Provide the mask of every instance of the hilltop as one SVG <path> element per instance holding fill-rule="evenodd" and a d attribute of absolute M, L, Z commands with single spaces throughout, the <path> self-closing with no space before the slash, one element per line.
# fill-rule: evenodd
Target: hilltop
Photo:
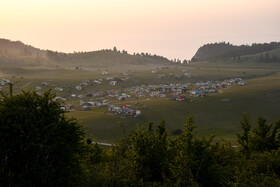
<path fill-rule="evenodd" d="M 224 42 L 219 42 L 221 43 L 213 43 L 204 45 L 198 49 L 192 59 L 192 62 L 199 61 L 204 61 L 226 59 L 231 58 L 234 60 L 240 60 L 240 57 L 243 56 L 254 55 L 272 51 L 275 50 L 280 49 L 280 42 L 275 42 L 259 44 L 253 43 L 255 44 L 249 45 L 243 45 L 239 46 Z M 279 60 L 280 54 L 276 55 L 277 54 L 273 54 L 276 56 L 272 57 L 265 57 L 268 58 L 274 58 L 275 62 Z M 265 59 L 261 60 L 259 61 L 265 61 L 263 60 Z M 270 62 L 274 60 L 269 60 Z"/>
<path fill-rule="evenodd" d="M 140 53 L 128 54 L 128 52 L 124 50 L 120 51 L 115 47 L 112 49 L 105 49 L 97 51 L 83 52 L 66 53 L 49 50 L 44 50 L 25 44 L 20 41 L 13 41 L 5 39 L 0 39 L 0 61 L 1 65 L 11 65 L 24 66 L 28 65 L 37 66 L 45 65 L 52 66 L 75 66 L 108 67 L 116 66 L 141 65 L 167 64 L 171 64 L 172 62 L 166 58 L 158 55 L 153 55 L 149 53 Z"/>

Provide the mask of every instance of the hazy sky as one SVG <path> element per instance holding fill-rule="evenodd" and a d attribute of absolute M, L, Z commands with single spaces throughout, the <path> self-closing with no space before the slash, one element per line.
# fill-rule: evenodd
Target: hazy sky
<path fill-rule="evenodd" d="M 39 48 L 55 50 L 64 52 L 83 51 L 89 51 L 112 48 L 115 46 L 119 49 L 126 49 L 129 53 L 138 52 L 147 52 L 164 56 L 171 58 L 190 59 L 201 45 L 207 43 L 223 41 L 230 42 L 234 44 L 247 44 L 263 42 L 280 41 L 280 0 L 0 0 L 0 38 L 5 38 L 13 40 L 20 40 L 25 43 Z"/>

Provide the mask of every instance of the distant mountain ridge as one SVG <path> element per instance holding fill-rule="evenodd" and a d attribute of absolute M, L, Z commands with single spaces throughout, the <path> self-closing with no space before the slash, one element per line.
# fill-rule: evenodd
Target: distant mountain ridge
<path fill-rule="evenodd" d="M 115 47 L 112 49 L 105 49 L 97 51 L 83 52 L 66 53 L 49 50 L 42 50 L 29 45 L 24 44 L 20 41 L 13 41 L 5 39 L 0 39 L 0 65 L 59 65 L 96 66 L 111 66 L 128 65 L 135 64 L 139 65 L 144 64 L 169 64 L 173 62 L 162 56 L 157 55 L 153 55 L 149 53 L 139 53 L 129 54 L 124 50 L 120 51 Z"/>
<path fill-rule="evenodd" d="M 238 57 L 246 55 L 251 55 L 265 52 L 280 48 L 280 42 L 276 42 L 257 44 L 255 43 L 251 45 L 243 45 L 239 46 L 224 42 L 219 42 L 221 43 L 213 43 L 204 45 L 198 49 L 196 53 L 192 58 L 191 62 L 199 61 L 214 60 L 226 58 L 231 58 Z"/>

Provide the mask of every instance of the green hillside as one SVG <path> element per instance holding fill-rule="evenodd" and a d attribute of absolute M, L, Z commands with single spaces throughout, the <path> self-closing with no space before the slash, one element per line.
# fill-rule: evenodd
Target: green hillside
<path fill-rule="evenodd" d="M 208 44 L 204 45 L 198 49 L 198 50 L 192 59 L 193 62 L 198 61 L 216 60 L 229 58 L 233 58 L 236 60 L 240 60 L 240 56 L 251 55 L 271 51 L 280 48 L 280 42 L 275 42 L 259 44 L 245 45 L 238 46 L 230 44 L 231 43 L 219 42 L 221 43 Z M 278 60 L 277 58 L 276 61 Z"/>
<path fill-rule="evenodd" d="M 55 51 L 47 50 L 42 50 L 23 43 L 19 41 L 12 41 L 4 39 L 0 39 L 0 65 L 9 66 L 40 66 L 45 65 L 49 66 L 70 67 L 78 68 L 82 66 L 93 67 L 116 67 L 132 65 L 143 65 L 166 64 L 171 64 L 171 61 L 164 57 L 147 53 L 140 53 L 128 54 L 126 50 L 119 51 L 115 46 L 112 50 L 110 49 L 96 51 L 84 52 L 64 53 Z"/>

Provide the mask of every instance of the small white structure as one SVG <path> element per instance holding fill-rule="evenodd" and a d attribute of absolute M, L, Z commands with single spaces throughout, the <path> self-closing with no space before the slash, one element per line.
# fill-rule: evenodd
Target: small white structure
<path fill-rule="evenodd" d="M 40 83 L 42 84 L 40 85 L 47 86 L 49 85 L 49 82 L 44 82 L 46 81 Z"/>
<path fill-rule="evenodd" d="M 62 92 L 63 90 L 63 88 L 59 87 L 54 88 L 55 92 L 56 91 Z"/>
<path fill-rule="evenodd" d="M 135 116 L 136 115 L 137 116 L 141 116 L 141 111 L 140 110 L 136 110 Z"/>
<path fill-rule="evenodd" d="M 76 86 L 77 91 L 78 90 L 82 90 L 82 88 L 79 84 L 78 86 Z"/>
<path fill-rule="evenodd" d="M 113 86 L 117 84 L 117 81 L 110 81 L 110 85 L 114 85 Z"/>
<path fill-rule="evenodd" d="M 94 80 L 94 83 L 100 84 L 102 83 L 98 80 Z"/>
<path fill-rule="evenodd" d="M 37 90 L 41 90 L 42 88 L 38 86 L 34 89 L 37 91 Z"/>
<path fill-rule="evenodd" d="M 58 96 L 57 95 L 54 99 L 54 101 L 61 100 L 62 100 L 62 97 Z"/>
<path fill-rule="evenodd" d="M 109 77 L 107 78 L 106 79 L 106 80 L 110 80 L 110 81 L 115 79 L 113 77 Z"/>
<path fill-rule="evenodd" d="M 11 83 L 11 81 L 7 79 L 2 78 L 0 82 L 0 85 L 4 86 L 5 85 L 9 83 Z"/>
<path fill-rule="evenodd" d="M 103 75 L 107 75 L 109 73 L 107 71 L 103 71 L 102 74 Z"/>

